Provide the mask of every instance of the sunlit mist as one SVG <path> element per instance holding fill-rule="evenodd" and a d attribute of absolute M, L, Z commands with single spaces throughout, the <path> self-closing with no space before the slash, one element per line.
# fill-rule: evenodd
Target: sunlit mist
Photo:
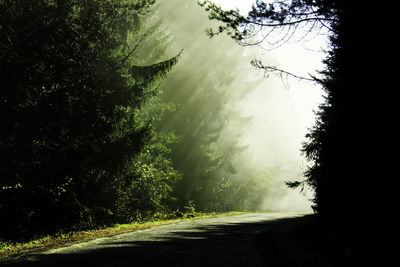
<path fill-rule="evenodd" d="M 188 101 L 200 94 L 205 94 L 209 83 L 219 83 L 226 98 L 224 105 L 226 112 L 226 123 L 219 136 L 216 147 L 223 147 L 224 140 L 234 133 L 240 134 L 239 145 L 246 148 L 235 155 L 237 172 L 236 179 L 246 179 L 251 176 L 264 176 L 267 190 L 258 193 L 263 194 L 262 204 L 259 208 L 265 210 L 279 210 L 310 211 L 312 192 L 287 189 L 284 182 L 292 180 L 301 180 L 307 163 L 300 153 L 301 145 L 305 140 L 306 131 L 314 124 L 314 111 L 323 99 L 320 87 L 310 82 L 273 76 L 265 77 L 264 72 L 253 67 L 249 62 L 253 59 L 259 59 L 267 63 L 287 69 L 300 75 L 315 74 L 322 66 L 323 53 L 320 51 L 324 44 L 324 39 L 309 40 L 296 45 L 283 46 L 275 50 L 268 50 L 258 47 L 242 47 L 226 36 L 219 36 L 211 39 L 205 35 L 205 29 L 217 26 L 208 20 L 206 12 L 193 1 L 180 6 L 178 0 L 161 1 L 160 12 L 165 18 L 174 39 L 171 51 L 185 50 L 181 60 L 165 82 L 164 89 L 178 95 L 186 95 Z M 214 1 L 226 9 L 237 7 L 248 12 L 253 1 Z M 205 88 L 203 92 L 191 90 L 190 83 L 200 84 Z M 237 128 L 239 118 L 249 118 L 244 128 Z M 201 131 L 202 124 L 190 131 Z M 211 106 L 215 99 L 210 95 L 209 102 Z M 210 107 L 205 105 L 198 108 L 206 110 Z M 190 146 L 186 152 L 190 156 Z M 218 73 L 218 77 L 213 76 L 212 73 Z"/>
<path fill-rule="evenodd" d="M 245 15 L 246 14 L 250 11 L 252 6 L 256 1 L 254 0 L 214 0 L 211 2 L 213 2 L 221 6 L 222 8 L 226 10 L 233 9 L 237 9 L 239 10 L 241 14 Z"/>

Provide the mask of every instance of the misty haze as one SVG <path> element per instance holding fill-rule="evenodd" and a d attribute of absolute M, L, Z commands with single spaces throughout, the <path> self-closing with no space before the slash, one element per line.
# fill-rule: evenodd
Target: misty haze
<path fill-rule="evenodd" d="M 313 122 L 313 112 L 322 100 L 320 87 L 312 83 L 283 80 L 276 76 L 264 78 L 262 71 L 256 69 L 250 64 L 251 60 L 264 54 L 263 59 L 279 63 L 279 57 L 275 56 L 273 51 L 267 53 L 261 49 L 238 46 L 232 39 L 226 36 L 210 39 L 204 33 L 207 28 L 217 27 L 219 23 L 211 23 L 203 9 L 194 3 L 188 2 L 184 5 L 178 5 L 173 1 L 162 1 L 159 10 L 161 16 L 165 18 L 174 39 L 171 51 L 184 50 L 182 58 L 164 82 L 162 87 L 168 101 L 179 102 L 177 110 L 165 123 L 172 129 L 178 124 L 185 128 L 186 120 L 192 120 L 198 132 L 193 132 L 193 127 L 183 129 L 191 132 L 190 136 L 183 137 L 190 146 L 178 145 L 187 154 L 194 153 L 193 146 L 207 130 L 218 138 L 209 144 L 218 155 L 228 155 L 236 173 L 228 174 L 232 180 L 258 188 L 250 191 L 249 195 L 241 196 L 248 199 L 234 199 L 234 203 L 258 200 L 251 208 L 256 210 L 295 211 L 311 212 L 312 191 L 305 191 L 301 194 L 286 187 L 284 182 L 301 179 L 307 162 L 300 154 L 301 144 L 304 140 L 307 128 L 311 127 Z M 299 60 L 303 60 L 302 55 L 286 60 L 285 65 L 297 65 Z M 189 172 L 196 168 L 198 162 L 195 157 L 193 162 L 189 162 L 192 166 Z M 202 104 L 191 113 L 190 108 L 195 102 Z M 212 123 L 220 125 L 218 131 L 208 128 Z M 309 56 L 306 50 L 297 49 L 304 57 Z M 321 55 L 315 51 L 314 56 L 321 61 Z M 213 118 L 205 125 L 207 115 Z M 311 72 L 315 71 L 316 65 L 307 71 Z M 245 209 L 250 207 L 232 207 Z M 199 113 L 205 114 L 198 118 Z"/>

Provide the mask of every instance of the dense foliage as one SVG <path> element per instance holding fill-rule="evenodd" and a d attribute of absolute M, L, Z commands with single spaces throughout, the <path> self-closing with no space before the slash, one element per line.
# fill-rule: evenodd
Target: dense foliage
<path fill-rule="evenodd" d="M 147 212 L 154 212 L 161 207 L 161 202 L 168 197 L 170 186 L 179 176 L 164 157 L 168 152 L 167 145 L 173 141 L 168 134 L 160 135 L 156 134 L 151 124 L 152 116 L 147 114 L 145 104 L 157 98 L 157 81 L 165 75 L 178 60 L 178 56 L 165 60 L 160 60 L 163 50 L 142 52 L 149 41 L 154 49 L 167 45 L 164 35 L 154 36 L 155 28 L 146 26 L 145 17 L 149 17 L 154 0 L 129 1 L 96 1 L 6 0 L 0 2 L 1 93 L 0 106 L 1 127 L 0 136 L 1 163 L 0 170 L 0 196 L 1 238 L 22 238 L 79 224 L 84 227 L 96 224 L 129 219 Z"/>
<path fill-rule="evenodd" d="M 237 154 L 244 149 L 238 145 L 238 140 L 249 119 L 241 117 L 228 107 L 228 102 L 232 100 L 228 94 L 232 76 L 222 65 L 210 73 L 207 64 L 199 65 L 206 59 L 217 65 L 218 58 L 209 58 L 206 49 L 199 56 L 197 75 L 183 65 L 164 82 L 166 75 L 177 62 L 181 54 L 170 57 L 171 36 L 163 27 L 154 0 L 94 1 L 7 0 L 0 2 L 1 68 L 1 116 L 0 146 L 1 154 L 0 177 L 0 239 L 22 240 L 62 230 L 80 229 L 133 221 L 163 214 L 200 211 L 254 210 L 258 208 L 266 190 L 265 175 L 253 175 L 247 179 L 241 179 L 236 168 Z M 251 83 L 235 85 L 242 88 L 238 98 L 251 88 Z M 231 63 L 239 67 L 241 62 L 233 59 L 233 55 L 221 50 L 228 57 L 232 57 Z M 226 126 L 234 122 L 237 126 L 228 130 Z M 191 7 L 203 12 L 194 1 Z M 198 32 L 207 40 L 202 28 Z"/>

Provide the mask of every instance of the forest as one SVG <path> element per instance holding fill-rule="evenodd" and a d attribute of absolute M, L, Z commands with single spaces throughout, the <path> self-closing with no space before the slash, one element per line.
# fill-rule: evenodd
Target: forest
<path fill-rule="evenodd" d="M 369 27 L 359 26 L 367 9 L 343 0 L 330 1 L 324 0 L 256 1 L 247 16 L 236 10 L 227 11 L 210 1 L 191 1 L 121 0 L 1 0 L 0 5 L 0 71 L 1 83 L 0 108 L 0 241 L 24 241 L 56 232 L 90 229 L 120 223 L 178 216 L 190 212 L 256 211 L 262 208 L 267 200 L 283 198 L 281 186 L 296 189 L 312 188 L 312 209 L 337 239 L 344 239 L 352 246 L 366 239 L 365 232 L 375 221 L 367 217 L 369 209 L 379 202 L 379 193 L 373 181 L 382 174 L 382 145 L 374 140 L 382 136 L 380 115 L 385 114 L 383 102 L 366 89 L 377 81 L 360 77 L 375 77 L 374 70 L 370 68 L 374 55 L 367 57 L 360 47 L 360 40 L 364 40 Z M 301 149 L 307 165 L 302 174 L 298 173 L 299 158 L 278 161 L 279 153 L 274 154 L 272 144 L 265 165 L 249 161 L 254 155 L 248 142 L 243 142 L 254 118 L 237 111 L 237 104 L 273 75 L 316 83 L 324 89 L 324 100 L 317 109 L 315 122 L 309 129 Z M 323 69 L 316 75 L 301 76 L 270 65 L 252 55 L 245 57 L 240 47 L 255 47 L 266 43 L 276 47 L 288 41 L 303 27 L 305 33 L 318 29 L 328 36 L 329 42 Z M 195 9 L 204 12 L 203 20 L 195 21 L 189 17 L 184 23 L 177 19 L 183 11 L 177 5 L 186 9 L 188 14 Z M 265 74 L 248 81 L 244 61 Z M 202 38 L 217 42 L 219 46 L 205 47 Z M 296 165 L 297 171 L 287 170 L 288 163 Z M 278 105 L 272 105 L 271 114 L 279 111 Z M 289 122 L 285 131 L 296 131 Z M 187 39 L 185 33 L 190 33 L 197 38 Z M 274 41 L 276 31 L 284 32 Z M 274 140 L 272 126 L 268 138 Z M 220 58 L 229 58 L 229 62 L 223 63 Z"/>
<path fill-rule="evenodd" d="M 260 80 L 246 81 L 242 64 L 249 64 L 249 59 L 234 58 L 242 51 L 234 45 L 231 50 L 226 50 L 222 44 L 214 54 L 233 59 L 224 65 L 199 43 L 193 46 L 192 40 L 178 41 L 179 35 L 193 30 L 197 25 L 181 27 L 172 34 L 167 24 L 180 25 L 172 20 L 177 15 L 173 4 L 160 4 L 153 0 L 99 1 L 50 1 L 9 0 L 1 2 L 1 103 L 0 228 L 1 240 L 23 241 L 60 231 L 71 231 L 156 218 L 166 218 L 189 212 L 257 211 L 262 207 L 268 194 L 283 194 L 273 189 L 284 186 L 273 179 L 279 171 L 280 166 L 271 164 L 267 167 L 245 168 L 238 163 L 244 159 L 247 147 L 240 139 L 253 118 L 241 116 L 233 105 L 260 84 Z M 210 23 L 206 13 L 195 0 L 184 6 L 194 12 L 204 12 L 203 23 Z M 196 33 L 206 40 L 205 27 L 197 27 Z M 229 38 L 225 38 L 221 43 L 233 43 Z M 162 12 L 175 14 L 163 18 Z M 212 73 L 208 68 L 214 66 Z"/>

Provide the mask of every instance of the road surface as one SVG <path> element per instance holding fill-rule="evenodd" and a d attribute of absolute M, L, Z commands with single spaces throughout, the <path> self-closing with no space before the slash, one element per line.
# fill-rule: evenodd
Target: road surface
<path fill-rule="evenodd" d="M 278 213 L 256 213 L 241 215 L 184 221 L 180 221 L 169 225 L 159 226 L 144 230 L 136 231 L 76 244 L 23 257 L 17 262 L 7 264 L 6 266 L 50 266 L 58 267 L 71 266 L 109 267 L 114 266 L 216 266 L 220 267 L 227 266 L 262 266 L 262 252 L 257 245 L 257 238 L 260 233 L 272 227 L 283 218 L 299 216 L 298 214 Z"/>

